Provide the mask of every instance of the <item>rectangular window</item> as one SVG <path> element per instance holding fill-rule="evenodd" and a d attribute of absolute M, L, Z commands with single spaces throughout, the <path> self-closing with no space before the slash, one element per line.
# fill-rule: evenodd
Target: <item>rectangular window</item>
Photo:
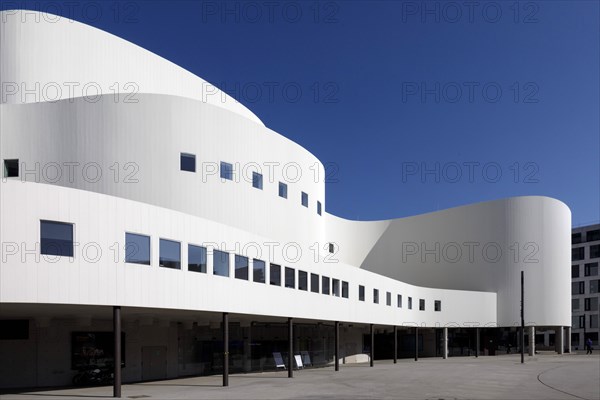
<path fill-rule="evenodd" d="M 266 279 L 265 278 L 265 262 L 261 260 L 257 259 L 253 259 L 253 281 L 259 283 L 265 283 Z"/>
<path fill-rule="evenodd" d="M 400 308 L 402 307 L 402 295 L 398 294 L 397 297 L 397 307 Z"/>
<path fill-rule="evenodd" d="M 319 287 L 319 275 L 311 273 L 311 292 L 318 293 L 320 292 Z"/>
<path fill-rule="evenodd" d="M 365 301 L 365 287 L 361 285 L 359 285 L 359 301 Z"/>
<path fill-rule="evenodd" d="M 126 263 L 131 263 L 147 265 L 151 265 L 150 258 L 150 237 L 148 236 L 130 233 L 126 233 L 126 243 L 125 247 L 126 259 Z"/>
<path fill-rule="evenodd" d="M 584 274 L 586 277 L 591 276 L 597 276 L 598 274 L 598 263 L 596 262 L 594 263 L 586 263 L 584 267 Z"/>
<path fill-rule="evenodd" d="M 73 224 L 53 221 L 41 220 L 40 223 L 40 232 L 41 254 L 50 255 L 73 257 L 74 253 L 73 236 Z"/>
<path fill-rule="evenodd" d="M 600 282 L 600 280 L 590 280 L 589 284 L 590 294 L 594 294 L 599 292 Z"/>
<path fill-rule="evenodd" d="M 581 316 L 579 316 L 578 327 L 579 328 L 585 328 L 585 316 L 583 315 Z"/>
<path fill-rule="evenodd" d="M 188 270 L 194 272 L 207 273 L 207 251 L 205 247 L 197 246 L 189 244 L 188 247 Z"/>
<path fill-rule="evenodd" d="M 375 304 L 379 304 L 379 290 L 377 289 L 373 289 L 373 301 Z"/>
<path fill-rule="evenodd" d="M 349 298 L 349 286 L 348 282 L 344 281 L 342 281 L 342 297 L 345 298 Z"/>
<path fill-rule="evenodd" d="M 282 286 L 281 285 L 281 266 L 276 264 L 270 264 L 270 285 Z"/>
<path fill-rule="evenodd" d="M 286 198 L 287 200 L 288 195 L 288 191 L 287 184 L 283 183 L 284 182 L 279 182 L 279 197 Z"/>
<path fill-rule="evenodd" d="M 339 279 L 333 279 L 332 282 L 332 292 L 333 296 L 340 297 L 340 283 Z"/>
<path fill-rule="evenodd" d="M 322 215 L 322 206 L 320 201 L 317 201 L 317 211 L 318 215 Z"/>
<path fill-rule="evenodd" d="M 9 177 L 18 177 L 19 175 L 19 160 L 17 159 L 7 159 L 5 160 L 4 161 L 4 177 L 8 178 Z"/>
<path fill-rule="evenodd" d="M 295 271 L 293 268 L 285 267 L 285 287 L 288 288 L 295 288 Z"/>
<path fill-rule="evenodd" d="M 408 297 L 408 309 L 412 309 L 412 297 Z"/>
<path fill-rule="evenodd" d="M 308 273 L 304 271 L 299 270 L 298 273 L 298 289 L 300 290 L 307 291 L 308 289 Z"/>
<path fill-rule="evenodd" d="M 180 243 L 172 240 L 160 239 L 159 244 L 159 266 L 162 267 L 176 269 L 181 269 L 181 250 Z"/>
<path fill-rule="evenodd" d="M 301 195 L 301 202 L 302 206 L 307 207 L 308 207 L 308 194 L 304 192 L 302 192 Z"/>
<path fill-rule="evenodd" d="M 600 230 L 592 230 L 586 232 L 586 236 L 587 242 L 596 241 L 600 240 Z"/>
<path fill-rule="evenodd" d="M 576 248 L 572 248 L 572 261 L 579 261 L 584 259 L 585 258 L 584 253 L 585 247 L 580 247 Z"/>
<path fill-rule="evenodd" d="M 582 242 L 582 233 L 580 232 L 578 233 L 572 233 L 572 244 L 578 244 Z"/>
<path fill-rule="evenodd" d="M 435 300 L 434 303 L 434 311 L 439 312 L 441 311 L 441 301 L 439 300 Z"/>
<path fill-rule="evenodd" d="M 233 180 L 233 165 L 229 163 L 224 162 L 220 162 L 220 177 L 223 179 L 229 180 Z"/>
<path fill-rule="evenodd" d="M 572 278 L 578 278 L 579 276 L 579 265 L 572 265 Z"/>
<path fill-rule="evenodd" d="M 591 314 L 590 316 L 589 314 L 589 327 L 593 329 L 597 329 L 599 326 L 598 321 L 598 317 L 597 313 L 596 315 Z M 598 334 L 599 333 L 593 332 L 595 333 L 590 333 L 590 336 L 594 334 L 596 335 L 596 339 Z"/>
<path fill-rule="evenodd" d="M 424 311 L 425 309 L 425 300 L 423 299 L 419 299 L 419 309 L 420 311 Z"/>
<path fill-rule="evenodd" d="M 229 253 L 217 250 L 213 250 L 213 274 L 219 276 L 229 277 Z"/>
<path fill-rule="evenodd" d="M 593 297 L 591 298 L 585 298 L 584 301 L 584 311 L 597 311 L 598 309 L 598 297 Z"/>
<path fill-rule="evenodd" d="M 574 311 L 579 310 L 580 306 L 580 300 L 578 299 L 572 299 L 572 311 Z"/>
<path fill-rule="evenodd" d="M 180 168 L 182 171 L 195 172 L 196 172 L 196 163 L 195 156 L 194 154 L 184 153 L 180 153 Z"/>
<path fill-rule="evenodd" d="M 249 274 L 249 261 L 247 257 L 238 255 L 235 255 L 235 278 L 237 279 L 248 280 Z"/>
<path fill-rule="evenodd" d="M 322 276 L 322 280 L 321 284 L 322 288 L 322 294 L 329 295 L 330 293 L 330 278 L 328 277 Z"/>
<path fill-rule="evenodd" d="M 259 173 L 255 172 L 253 172 L 252 177 L 252 186 L 255 188 L 262 190 L 263 188 L 263 175 Z"/>
<path fill-rule="evenodd" d="M 600 258 L 600 244 L 596 245 L 591 245 L 589 249 L 589 257 L 592 258 Z"/>
<path fill-rule="evenodd" d="M 391 306 L 391 292 L 386 292 L 386 304 L 387 306 Z"/>
<path fill-rule="evenodd" d="M 580 294 L 584 294 L 584 281 L 579 281 L 581 282 L 572 282 L 572 294 L 575 295 Z"/>

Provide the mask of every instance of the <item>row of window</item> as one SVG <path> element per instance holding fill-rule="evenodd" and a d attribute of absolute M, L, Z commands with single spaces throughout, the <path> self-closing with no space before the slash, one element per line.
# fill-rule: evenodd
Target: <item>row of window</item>
<path fill-rule="evenodd" d="M 585 246 L 583 247 L 572 248 L 572 261 L 579 261 L 585 259 Z M 589 246 L 589 258 L 600 258 L 600 244 L 596 245 L 593 245 Z"/>
<path fill-rule="evenodd" d="M 597 297 L 591 297 L 589 298 L 584 298 L 584 311 L 598 311 L 598 306 L 600 305 L 598 304 L 599 298 Z M 580 299 L 572 299 L 572 311 L 576 311 L 580 309 Z"/>
<path fill-rule="evenodd" d="M 180 169 L 183 171 L 196 172 L 196 160 L 194 154 L 186 153 L 180 153 Z M 234 171 L 233 164 L 222 161 L 220 163 L 220 178 L 227 180 L 234 180 Z M 263 174 L 256 172 L 252 172 L 252 186 L 257 189 L 263 190 Z M 278 193 L 279 197 L 287 199 L 288 197 L 288 188 L 287 184 L 283 182 L 278 182 Z M 307 193 L 301 191 L 301 205 L 308 208 L 309 206 L 309 197 Z M 322 215 L 322 205 L 320 201 L 316 201 L 317 215 Z"/>
<path fill-rule="evenodd" d="M 584 264 L 584 275 L 585 277 L 592 276 L 597 276 L 599 271 L 599 265 L 598 261 L 593 263 L 588 263 Z M 580 277 L 580 265 L 572 265 L 572 278 L 576 278 Z"/>
<path fill-rule="evenodd" d="M 572 327 L 576 329 L 584 329 L 586 328 L 585 323 L 585 315 L 580 315 L 582 316 L 572 316 Z M 588 328 L 597 328 L 599 327 L 598 320 L 598 315 L 589 314 L 588 317 Z"/>
<path fill-rule="evenodd" d="M 574 295 L 585 294 L 585 281 L 580 281 L 576 282 L 572 282 L 572 294 Z M 600 292 L 599 287 L 600 289 L 600 279 L 596 279 L 598 280 L 590 280 L 589 283 L 589 293 L 592 294 L 598 293 Z"/>
<path fill-rule="evenodd" d="M 359 284 L 359 294 L 358 292 L 359 301 L 365 301 L 365 287 Z M 373 303 L 379 304 L 379 289 L 374 288 L 372 294 L 373 292 Z M 403 298 L 401 294 L 396 294 L 396 304 L 398 308 L 402 308 L 403 304 Z M 391 307 L 392 303 L 392 292 L 386 292 L 386 305 Z M 434 300 L 434 311 L 441 311 L 441 300 Z M 419 311 L 425 311 L 425 299 L 419 299 Z M 412 297 L 407 297 L 407 307 L 410 311 L 413 307 L 413 301 Z"/>
<path fill-rule="evenodd" d="M 600 229 L 595 229 L 597 230 L 591 230 L 586 232 L 586 238 L 585 242 L 589 242 L 596 241 L 600 240 Z M 572 233 L 572 244 L 577 244 L 582 243 L 584 242 L 583 237 L 583 232 L 579 232 L 575 233 Z"/>
<path fill-rule="evenodd" d="M 296 270 L 289 267 L 282 268 L 279 264 L 269 263 L 269 284 L 279 286 L 283 283 L 285 287 L 344 298 L 349 298 L 349 283 L 341 280 L 299 270 L 296 278 Z M 41 254 L 73 257 L 74 250 L 73 224 L 62 222 L 41 220 Z M 125 262 L 144 265 L 151 265 L 151 236 L 126 232 L 125 237 Z M 164 268 L 181 269 L 181 243 L 174 240 L 159 238 L 159 266 Z M 206 247 L 188 244 L 188 271 L 203 273 L 207 273 L 207 259 L 208 253 Z M 214 249 L 213 254 L 213 274 L 219 276 L 230 277 L 230 253 Z M 250 264 L 248 257 L 234 254 L 234 275 L 235 279 L 249 280 Z M 266 283 L 266 262 L 258 259 L 252 259 L 252 281 L 259 283 Z M 365 301 L 365 287 L 359 284 L 358 293 L 358 301 Z M 379 289 L 373 289 L 373 302 L 379 305 Z M 386 292 L 386 305 L 392 306 L 392 292 Z M 434 300 L 434 311 L 441 311 L 441 300 Z M 419 310 L 425 311 L 425 299 L 419 299 Z M 402 295 L 397 294 L 397 307 L 402 309 Z M 412 309 L 412 297 L 408 297 L 407 309 Z"/>

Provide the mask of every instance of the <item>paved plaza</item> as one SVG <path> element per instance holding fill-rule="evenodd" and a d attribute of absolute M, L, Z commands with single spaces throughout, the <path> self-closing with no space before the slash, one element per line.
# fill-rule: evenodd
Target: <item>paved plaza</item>
<path fill-rule="evenodd" d="M 600 355 L 587 356 L 582 354 L 558 355 L 548 353 L 526 358 L 526 363 L 521 366 L 519 354 L 490 357 L 452 357 L 446 360 L 438 358 L 425 358 L 415 362 L 409 359 L 399 360 L 395 366 L 391 361 L 378 361 L 372 369 L 368 364 L 341 365 L 338 373 L 331 368 L 323 368 L 295 371 L 294 378 L 289 380 L 286 371 L 230 375 L 230 387 L 221 387 L 221 375 L 123 385 L 123 398 L 142 399 L 476 399 L 600 399 Z M 87 388 L 33 391 L 0 395 L 1 400 L 24 399 L 80 399 L 109 398 L 112 393 L 112 387 Z"/>

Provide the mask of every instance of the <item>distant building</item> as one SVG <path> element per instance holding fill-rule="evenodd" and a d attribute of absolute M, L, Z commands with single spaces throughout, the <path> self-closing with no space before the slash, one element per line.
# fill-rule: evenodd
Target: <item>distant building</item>
<path fill-rule="evenodd" d="M 600 254 L 600 224 L 572 228 L 572 268 L 571 272 L 572 282 L 572 326 L 571 341 L 573 349 L 584 349 L 587 338 L 591 339 L 595 347 L 599 345 L 599 322 L 600 280 L 599 272 Z"/>

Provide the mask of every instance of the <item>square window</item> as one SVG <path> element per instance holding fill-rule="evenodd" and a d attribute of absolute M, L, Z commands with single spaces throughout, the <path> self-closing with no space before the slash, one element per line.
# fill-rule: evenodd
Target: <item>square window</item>
<path fill-rule="evenodd" d="M 330 278 L 328 277 L 322 276 L 322 294 L 329 295 L 330 293 Z"/>
<path fill-rule="evenodd" d="M 377 304 L 379 303 L 379 293 L 378 289 L 373 289 L 373 302 Z"/>
<path fill-rule="evenodd" d="M 184 153 L 180 153 L 180 168 L 182 171 L 195 172 L 196 172 L 196 163 L 195 156 L 194 154 Z"/>
<path fill-rule="evenodd" d="M 391 294 L 390 292 L 386 292 L 386 304 L 387 306 L 391 306 Z"/>
<path fill-rule="evenodd" d="M 5 160 L 4 161 L 4 177 L 18 177 L 19 175 L 19 160 L 17 159 L 7 159 Z"/>
<path fill-rule="evenodd" d="M 259 173 L 255 172 L 253 172 L 252 175 L 252 186 L 255 188 L 262 190 L 263 188 L 263 175 Z"/>
<path fill-rule="evenodd" d="M 578 278 L 579 276 L 579 265 L 572 265 L 572 278 Z"/>
<path fill-rule="evenodd" d="M 279 197 L 286 198 L 287 200 L 288 195 L 288 191 L 287 184 L 283 183 L 284 182 L 279 182 Z"/>
<path fill-rule="evenodd" d="M 425 300 L 423 299 L 419 299 L 419 310 L 421 311 L 425 311 Z"/>
<path fill-rule="evenodd" d="M 365 301 L 365 287 L 361 285 L 359 285 L 359 301 Z"/>
<path fill-rule="evenodd" d="M 188 247 L 188 271 L 198 272 L 203 273 L 207 273 L 207 251 L 205 247 L 197 246 L 189 244 Z"/>
<path fill-rule="evenodd" d="M 311 273 L 311 292 L 318 293 L 319 293 L 319 275 Z"/>
<path fill-rule="evenodd" d="M 224 162 L 220 162 L 220 176 L 222 179 L 229 180 L 233 180 L 233 165 L 229 163 Z"/>
<path fill-rule="evenodd" d="M 589 286 L 591 295 L 599 292 L 600 282 L 600 280 L 590 280 Z"/>
<path fill-rule="evenodd" d="M 73 224 L 53 221 L 41 220 L 40 229 L 41 254 L 50 255 L 73 257 L 74 253 L 73 236 Z"/>
<path fill-rule="evenodd" d="M 579 247 L 577 248 L 572 248 L 572 261 L 579 261 L 584 259 L 585 257 L 584 253 L 585 251 L 585 247 Z"/>
<path fill-rule="evenodd" d="M 285 287 L 294 289 L 295 287 L 295 271 L 293 268 L 285 267 Z"/>
<path fill-rule="evenodd" d="M 439 300 L 435 300 L 434 303 L 434 311 L 439 312 L 441 311 L 441 301 Z"/>
<path fill-rule="evenodd" d="M 217 250 L 213 250 L 213 274 L 218 276 L 229 277 L 229 253 Z"/>
<path fill-rule="evenodd" d="M 308 194 L 304 192 L 302 192 L 301 195 L 301 202 L 302 206 L 303 206 L 308 208 Z"/>
<path fill-rule="evenodd" d="M 298 289 L 300 290 L 307 291 L 308 289 L 308 276 L 307 272 L 299 270 L 298 273 Z"/>
<path fill-rule="evenodd" d="M 572 244 L 578 244 L 582 242 L 582 233 L 580 232 L 578 233 L 573 233 L 572 236 Z"/>
<path fill-rule="evenodd" d="M 596 241 L 600 240 L 600 230 L 592 230 L 586 232 L 586 236 L 587 242 Z"/>
<path fill-rule="evenodd" d="M 412 309 L 412 297 L 408 297 L 408 309 Z"/>
<path fill-rule="evenodd" d="M 589 249 L 589 257 L 592 258 L 600 258 L 600 244 L 596 245 L 591 245 Z"/>
<path fill-rule="evenodd" d="M 162 267 L 176 269 L 181 269 L 181 254 L 180 243 L 172 240 L 160 239 L 159 244 L 159 266 Z"/>
<path fill-rule="evenodd" d="M 253 259 L 253 281 L 259 283 L 265 283 L 266 279 L 265 278 L 265 262 L 261 260 L 257 259 Z"/>
<path fill-rule="evenodd" d="M 337 279 L 332 279 L 332 292 L 333 296 L 340 297 L 340 281 Z"/>
<path fill-rule="evenodd" d="M 348 282 L 344 281 L 342 281 L 342 297 L 345 298 L 349 298 L 349 286 Z"/>
<path fill-rule="evenodd" d="M 130 263 L 146 265 L 150 265 L 150 237 L 148 236 L 130 233 L 126 233 L 126 244 L 125 248 L 126 258 L 126 263 Z"/>
<path fill-rule="evenodd" d="M 597 276 L 598 274 L 598 263 L 596 262 L 594 263 L 586 263 L 584 266 L 584 274 L 586 277 L 591 276 Z"/>
<path fill-rule="evenodd" d="M 270 264 L 270 285 L 282 286 L 281 285 L 281 266 L 276 264 Z"/>
<path fill-rule="evenodd" d="M 249 272 L 249 262 L 248 258 L 243 256 L 237 255 L 235 255 L 235 278 L 238 279 L 248 280 Z"/>
<path fill-rule="evenodd" d="M 322 215 L 322 206 L 320 201 L 317 201 L 317 211 L 318 215 Z"/>
<path fill-rule="evenodd" d="M 398 294 L 397 297 L 397 307 L 400 308 L 402 307 L 402 295 Z"/>

